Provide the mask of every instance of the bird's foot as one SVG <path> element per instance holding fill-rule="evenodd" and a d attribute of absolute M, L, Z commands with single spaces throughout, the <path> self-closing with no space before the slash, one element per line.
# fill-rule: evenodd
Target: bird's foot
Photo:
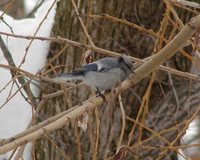
<path fill-rule="evenodd" d="M 97 89 L 97 96 L 103 97 L 102 98 L 105 102 L 106 100 L 106 99 L 104 95 L 100 92 L 98 88 Z"/>
<path fill-rule="evenodd" d="M 105 103 L 106 99 L 105 96 L 103 94 L 99 93 L 98 96 L 102 97 Z"/>

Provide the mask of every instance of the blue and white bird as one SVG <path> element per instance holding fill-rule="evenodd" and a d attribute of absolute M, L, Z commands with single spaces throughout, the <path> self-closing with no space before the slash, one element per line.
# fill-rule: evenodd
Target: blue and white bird
<path fill-rule="evenodd" d="M 54 79 L 59 80 L 69 81 L 70 80 L 82 80 L 85 84 L 97 89 L 98 92 L 106 90 L 110 90 L 116 87 L 128 77 L 130 73 L 133 73 L 133 65 L 126 55 L 122 55 L 118 57 L 111 57 L 103 58 L 94 62 L 88 64 L 83 66 L 80 68 L 73 71 L 69 73 L 64 73 L 54 77 Z"/>

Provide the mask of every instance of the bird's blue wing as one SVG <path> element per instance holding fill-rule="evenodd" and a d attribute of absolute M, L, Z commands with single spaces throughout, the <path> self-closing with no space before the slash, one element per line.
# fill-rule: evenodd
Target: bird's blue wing
<path fill-rule="evenodd" d="M 97 63 L 91 63 L 83 66 L 79 69 L 77 70 L 88 71 L 94 71 L 101 72 L 105 72 L 109 70 L 109 68 L 107 68 L 107 67 Z"/>
<path fill-rule="evenodd" d="M 98 65 L 95 63 L 90 63 L 88 64 L 83 66 L 79 69 L 86 71 L 98 71 Z"/>
<path fill-rule="evenodd" d="M 85 72 L 92 71 L 97 71 L 98 69 L 98 68 L 97 64 L 93 63 L 91 63 L 86 65 L 85 65 L 80 68 L 73 71 L 72 70 L 72 74 L 77 75 L 84 75 Z"/>
<path fill-rule="evenodd" d="M 81 67 L 81 68 L 75 70 L 71 73 L 78 74 L 84 74 L 86 72 L 91 71 L 102 72 L 106 72 L 114 68 L 119 67 L 118 64 L 117 58 L 113 58 L 109 57 L 110 58 L 104 58 L 92 63 L 90 63 Z"/>

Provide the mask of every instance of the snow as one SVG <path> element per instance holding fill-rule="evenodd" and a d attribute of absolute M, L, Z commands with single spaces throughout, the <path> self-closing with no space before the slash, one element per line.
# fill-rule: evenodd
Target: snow
<path fill-rule="evenodd" d="M 24 3 L 25 13 L 28 14 L 34 9 L 34 7 L 41 3 L 41 1 L 44 1 L 42 0 L 24 0 Z M 46 1 L 53 1 L 51 0 L 43 0 Z"/>
<path fill-rule="evenodd" d="M 196 155 L 199 153 L 199 146 L 195 146 L 196 145 L 194 144 L 198 144 L 200 143 L 199 136 L 199 125 L 200 121 L 197 117 L 197 119 L 195 119 L 189 124 L 188 129 L 187 129 L 185 134 L 182 138 L 182 140 L 181 144 L 183 145 L 187 145 L 191 146 L 194 145 L 193 147 L 191 147 L 185 148 L 181 150 L 180 148 L 179 151 L 183 156 L 184 154 L 184 157 L 180 155 L 178 155 L 178 160 L 183 160 L 188 159 L 188 157 Z"/>
<path fill-rule="evenodd" d="M 26 129 L 32 118 L 32 107 L 24 98 L 19 91 L 12 99 L 11 99 L 1 108 L 2 105 L 6 102 L 9 95 L 13 95 L 18 89 L 15 83 L 14 86 L 12 82 L 7 85 L 7 84 L 12 78 L 9 70 L 4 69 L 0 68 L 0 123 L 0 139 L 8 138 Z M 24 35 L 33 35 L 37 29 L 40 23 L 47 13 L 52 4 L 53 4 L 54 0 L 49 0 L 42 5 L 38 10 L 34 18 L 30 18 L 18 20 L 16 20 L 11 17 L 7 15 L 3 16 L 4 21 L 10 26 L 15 34 Z M 43 41 L 37 41 L 35 40 L 32 44 L 29 50 L 25 61 L 21 67 L 23 69 L 34 74 L 38 72 L 45 64 L 49 46 L 49 42 Z M 30 40 L 16 38 L 12 37 L 2 36 L 2 37 L 12 56 L 16 66 L 19 66 L 25 54 L 26 48 L 30 42 Z M 49 37 L 52 27 L 54 21 L 55 9 L 56 5 L 55 4 L 53 9 L 52 9 L 39 30 L 37 36 Z M 28 144 L 24 152 L 24 160 L 31 160 L 31 144 Z M 12 33 L 10 28 L 6 24 L 1 21 L 0 24 L 0 31 L 5 32 Z M 8 64 L 1 50 L 0 48 L 0 64 Z M 31 89 L 35 96 L 39 96 L 39 90 L 35 86 L 31 85 Z M 11 152 L 9 152 L 3 155 L 0 155 L 0 160 L 8 159 Z M 2 13 L 0 10 L 0 16 Z"/>
<path fill-rule="evenodd" d="M 26 14 L 30 13 L 33 9 L 35 7 L 36 3 L 34 0 L 24 0 L 24 4 L 25 12 Z"/>

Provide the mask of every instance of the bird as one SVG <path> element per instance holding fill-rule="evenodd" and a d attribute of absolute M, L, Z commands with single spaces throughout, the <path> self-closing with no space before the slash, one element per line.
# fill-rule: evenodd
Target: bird
<path fill-rule="evenodd" d="M 77 69 L 73 70 L 73 71 L 68 73 L 64 73 L 53 76 L 54 79 L 59 80 L 65 81 L 76 80 L 82 80 L 86 85 L 91 86 L 91 87 L 96 89 L 99 95 L 101 91 L 110 90 L 111 90 L 116 87 L 127 78 L 132 73 L 134 73 L 133 68 L 133 64 L 129 58 L 125 55 L 120 55 L 122 56 L 114 57 L 109 57 L 103 58 L 88 64 L 84 65 Z"/>

